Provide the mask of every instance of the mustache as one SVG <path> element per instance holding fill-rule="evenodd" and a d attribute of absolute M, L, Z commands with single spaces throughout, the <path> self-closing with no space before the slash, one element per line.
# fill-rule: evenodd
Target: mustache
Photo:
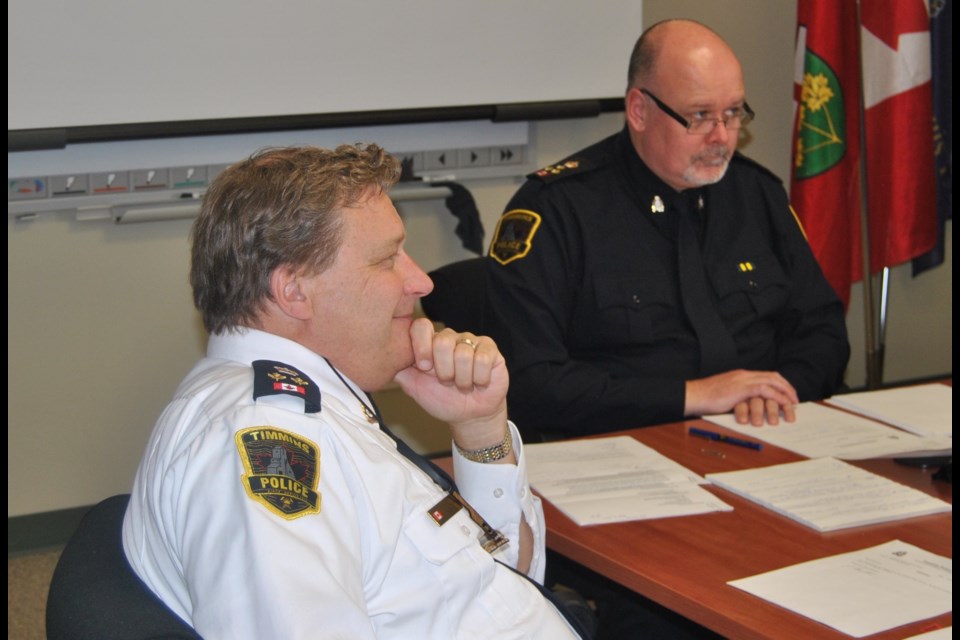
<path fill-rule="evenodd" d="M 721 160 L 728 161 L 731 155 L 730 150 L 724 145 L 714 145 L 697 154 L 694 159 L 697 161 L 706 160 Z"/>

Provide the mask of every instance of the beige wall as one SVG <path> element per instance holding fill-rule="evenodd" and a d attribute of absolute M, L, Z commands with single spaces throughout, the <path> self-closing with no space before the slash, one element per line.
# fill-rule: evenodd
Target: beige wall
<path fill-rule="evenodd" d="M 151 426 L 182 376 L 203 352 L 205 337 L 191 302 L 187 283 L 188 221 L 177 221 L 125 226 L 73 222 L 71 216 L 52 214 L 28 223 L 8 223 L 8 517 L 86 505 L 112 494 L 128 491 Z M 759 114 L 744 152 L 786 177 L 788 165 L 795 2 L 760 0 L 713 2 L 689 0 L 646 0 L 645 24 L 669 17 L 694 17 L 712 26 L 728 39 L 743 60 L 750 103 Z M 885 381 L 952 373 L 952 250 L 945 265 L 914 280 L 905 266 L 892 269 Z M 427 269 L 468 256 L 453 234 L 456 221 L 439 202 L 401 204 L 410 239 L 408 250 Z M 537 165 L 546 164 L 621 128 L 622 114 L 608 114 L 596 119 L 555 121 L 532 125 Z M 439 425 L 425 420 L 394 391 L 382 394 L 381 404 L 391 420 L 423 450 L 445 449 L 446 436 Z M 519 177 L 466 182 L 476 198 L 489 237 L 502 208 L 519 183 Z M 847 373 L 848 385 L 864 385 L 863 326 L 859 286 L 854 290 L 848 322 L 854 355 Z M 623 59 L 609 62 L 625 68 L 631 43 L 627 43 Z"/>

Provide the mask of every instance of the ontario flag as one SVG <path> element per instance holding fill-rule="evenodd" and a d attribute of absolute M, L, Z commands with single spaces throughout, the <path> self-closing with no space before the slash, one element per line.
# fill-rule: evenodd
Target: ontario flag
<path fill-rule="evenodd" d="M 860 205 L 860 154 L 859 115 L 860 74 L 857 11 L 856 0 L 799 0 L 794 82 L 795 110 L 790 200 L 795 212 L 804 226 L 810 246 L 827 279 L 846 306 L 849 302 L 850 284 L 861 278 Z"/>
<path fill-rule="evenodd" d="M 871 274 L 930 251 L 937 241 L 936 204 L 932 126 L 929 19 L 924 0 L 861 0 L 859 25 L 856 0 L 799 0 L 795 87 L 796 111 L 790 198 L 825 275 L 846 306 L 851 284 L 862 278 L 860 162 L 864 163 Z M 860 92 L 862 85 L 865 158 L 860 158 Z"/>

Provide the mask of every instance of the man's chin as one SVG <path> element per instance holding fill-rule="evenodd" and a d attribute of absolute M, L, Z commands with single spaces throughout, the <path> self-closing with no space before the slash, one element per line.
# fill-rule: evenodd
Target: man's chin
<path fill-rule="evenodd" d="M 415 359 L 411 343 L 410 345 L 408 336 L 406 345 L 399 344 L 393 349 L 388 351 L 384 358 L 383 367 L 388 366 L 388 361 L 392 366 L 393 373 L 390 379 L 398 372 L 414 365 Z"/>
<path fill-rule="evenodd" d="M 698 168 L 690 170 L 685 177 L 688 183 L 694 187 L 701 187 L 719 182 L 724 176 L 729 166 L 729 161 L 725 160 L 720 164 L 711 164 L 707 165 L 701 164 Z"/>

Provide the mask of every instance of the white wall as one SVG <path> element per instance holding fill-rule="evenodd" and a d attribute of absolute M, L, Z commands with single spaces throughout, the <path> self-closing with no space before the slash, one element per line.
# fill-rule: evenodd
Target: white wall
<path fill-rule="evenodd" d="M 125 226 L 73 222 L 71 217 L 53 214 L 28 223 L 8 222 L 8 517 L 91 504 L 108 495 L 128 491 L 151 426 L 182 376 L 203 352 L 205 337 L 191 302 L 187 281 L 189 221 L 174 221 Z M 697 17 L 725 35 L 744 62 L 749 100 L 758 112 L 745 152 L 785 177 L 789 162 L 790 94 L 795 3 L 761 0 L 709 3 L 692 0 L 645 0 L 645 25 L 666 17 Z M 909 264 L 892 270 L 885 381 L 952 373 L 952 249 L 946 264 L 916 279 L 909 277 Z M 410 253 L 427 269 L 468 256 L 453 234 L 456 221 L 439 201 L 400 205 L 408 228 Z M 622 114 L 609 114 L 597 119 L 549 121 L 532 125 L 538 165 L 549 163 L 621 128 Z M 519 176 L 465 182 L 477 201 L 489 239 L 498 215 L 520 181 Z M 854 290 L 848 322 L 854 355 L 847 373 L 848 384 L 861 387 L 865 382 L 863 359 L 863 326 L 858 287 Z M 417 422 L 417 415 L 392 399 L 399 420 L 410 430 Z M 612 64 L 625 70 L 626 60 L 611 60 Z M 430 444 L 436 439 L 426 434 L 421 441 Z"/>

